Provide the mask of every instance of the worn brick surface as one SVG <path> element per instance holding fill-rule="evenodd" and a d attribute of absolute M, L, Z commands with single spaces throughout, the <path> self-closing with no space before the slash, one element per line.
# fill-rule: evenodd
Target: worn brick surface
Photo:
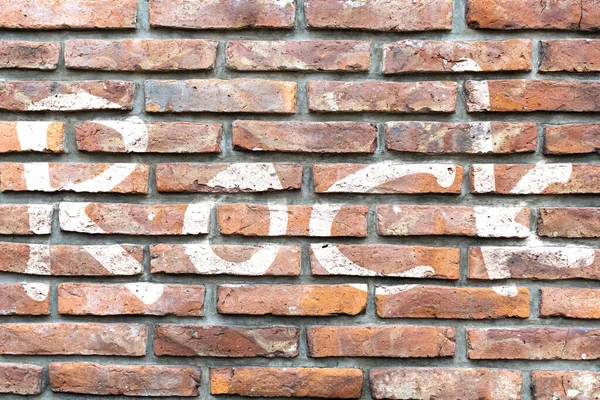
<path fill-rule="evenodd" d="M 553 397 L 563 399 L 584 399 L 597 397 L 600 390 L 600 376 L 597 372 L 587 371 L 569 371 L 565 370 L 547 371 L 536 370 L 532 372 L 532 386 L 533 396 L 535 400 L 540 400 Z"/>
<path fill-rule="evenodd" d="M 46 283 L 16 283 L 14 284 L 4 284 L 0 285 L 0 315 L 50 315 L 50 286 Z"/>
<path fill-rule="evenodd" d="M 563 125 L 549 125 L 544 128 L 544 153 L 561 155 L 564 154 L 578 154 L 597 153 L 600 148 L 600 124 L 567 124 Z"/>
<path fill-rule="evenodd" d="M 64 139 L 65 125 L 63 122 L 39 121 L 20 121 L 14 122 L 6 121 L 0 123 L 0 153 L 23 152 L 39 152 L 62 153 L 64 150 Z"/>
<path fill-rule="evenodd" d="M 546 287 L 541 290 L 540 309 L 540 315 L 546 317 L 559 317 L 589 319 L 596 319 L 600 318 L 600 308 L 597 301 L 600 297 L 600 291 L 595 289 L 563 288 L 550 288 Z"/>
<path fill-rule="evenodd" d="M 600 237 L 600 208 L 583 208 L 573 207 L 561 208 L 557 207 L 545 208 L 539 209 L 538 231 L 538 235 L 542 236 L 551 237 L 582 238 L 595 238 Z"/>
<path fill-rule="evenodd" d="M 51 204 L 0 204 L 0 234 L 5 235 L 47 235 L 51 233 L 52 229 L 52 220 L 54 212 L 54 206 Z"/>
<path fill-rule="evenodd" d="M 569 40 L 547 40 L 540 43 L 542 47 L 542 57 L 540 65 L 540 71 L 549 72 L 595 72 L 600 71 L 600 41 L 588 39 L 573 39 Z"/>
<path fill-rule="evenodd" d="M 57 70 L 61 47 L 58 43 L 46 42 L 4 41 L 0 41 L 0 69 L 28 69 L 51 70 Z"/>
<path fill-rule="evenodd" d="M 43 388 L 42 384 L 44 371 L 42 367 L 36 365 L 11 363 L 0 363 L 0 393 L 6 394 L 29 395 L 36 395 L 42 392 Z"/>

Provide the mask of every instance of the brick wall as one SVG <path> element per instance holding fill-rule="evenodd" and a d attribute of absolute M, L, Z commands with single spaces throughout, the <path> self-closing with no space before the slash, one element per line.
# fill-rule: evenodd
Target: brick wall
<path fill-rule="evenodd" d="M 600 239 L 600 123 L 600 35 L 600 0 L 54 0 L 0 0 L 0 340 L 0 393 L 76 398 L 91 394 L 220 398 L 232 396 L 391 399 L 592 399 L 600 397 Z"/>

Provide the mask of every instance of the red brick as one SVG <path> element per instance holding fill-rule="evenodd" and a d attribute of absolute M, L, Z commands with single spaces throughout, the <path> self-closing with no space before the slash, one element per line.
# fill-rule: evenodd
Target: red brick
<path fill-rule="evenodd" d="M 580 247 L 472 247 L 469 251 L 469 278 L 491 280 L 512 278 L 517 279 L 535 279 L 554 280 L 579 278 L 584 279 L 600 280 L 600 250 Z"/>
<path fill-rule="evenodd" d="M 316 112 L 369 112 L 412 113 L 451 113 L 455 111 L 457 90 L 455 82 L 438 82 L 434 81 L 420 82 L 393 82 L 371 81 L 351 82 L 318 80 L 307 83 L 309 110 Z"/>
<path fill-rule="evenodd" d="M 222 129 L 220 124 L 184 122 L 146 122 L 134 117 L 125 121 L 103 120 L 88 121 L 77 125 L 76 130 L 77 146 L 78 150 L 90 152 L 141 153 L 220 153 Z"/>
<path fill-rule="evenodd" d="M 13 111 L 73 111 L 96 110 L 133 110 L 134 82 L 118 81 L 0 81 L 0 110 Z"/>
<path fill-rule="evenodd" d="M 182 325 L 162 324 L 155 327 L 154 336 L 154 353 L 159 356 L 199 356 L 222 357 L 294 357 L 298 356 L 299 334 L 299 328 L 283 326 L 253 327 L 244 327 L 209 325 Z"/>
<path fill-rule="evenodd" d="M 600 308 L 599 304 L 600 294 L 600 290 L 594 289 L 572 288 L 542 288 L 540 302 L 540 316 L 545 317 L 557 317 L 587 319 L 600 319 Z"/>
<path fill-rule="evenodd" d="M 147 329 L 146 325 L 131 324 L 50 323 L 52 324 L 0 324 L 0 354 L 27 355 L 86 355 L 141 356 L 145 355 L 146 349 Z"/>
<path fill-rule="evenodd" d="M 59 43 L 46 42 L 5 41 L 0 41 L 0 69 L 27 69 L 50 70 L 57 70 L 61 47 Z"/>
<path fill-rule="evenodd" d="M 595 238 L 600 237 L 600 208 L 539 208 L 538 232 L 538 236 L 555 237 L 582 238 Z"/>
<path fill-rule="evenodd" d="M 414 278 L 459 279 L 460 250 L 456 248 L 435 248 L 416 246 L 379 245 L 350 245 L 323 243 L 309 245 L 312 275 L 376 276 Z"/>
<path fill-rule="evenodd" d="M 532 66 L 532 41 L 528 39 L 511 39 L 513 40 L 497 41 L 492 40 L 482 41 L 443 41 L 407 40 L 391 43 L 384 46 L 383 74 L 389 74 L 420 72 L 472 72 L 513 71 L 530 71 Z"/>
<path fill-rule="evenodd" d="M 552 0 L 542 3 L 538 0 L 505 0 L 501 2 L 493 0 L 467 0 L 467 11 L 466 18 L 469 27 L 473 29 L 499 29 L 504 30 L 527 29 L 547 29 L 592 31 L 600 29 L 600 13 L 597 6 L 596 0 L 589 1 L 573 0 Z"/>
<path fill-rule="evenodd" d="M 15 283 L 13 284 L 4 284 L 0 285 L 0 316 L 5 315 L 50 315 L 50 286 L 46 283 Z"/>
<path fill-rule="evenodd" d="M 229 113 L 233 112 L 248 113 L 273 113 L 294 114 L 296 107 L 296 82 L 241 78 L 228 80 L 213 79 L 201 80 L 168 81 L 150 80 L 145 82 L 146 112 L 218 112 Z"/>
<path fill-rule="evenodd" d="M 94 234 L 156 235 L 190 235 L 205 234 L 209 232 L 210 220 L 210 204 L 206 203 L 159 205 L 105 203 L 71 203 L 65 202 L 60 204 L 59 218 L 61 229 L 67 231 Z"/>
<path fill-rule="evenodd" d="M 279 122 L 248 120 L 236 120 L 232 125 L 234 149 L 252 151 L 322 153 L 374 153 L 377 145 L 377 124 L 362 122 Z"/>
<path fill-rule="evenodd" d="M 536 123 L 502 122 L 481 122 L 459 123 L 429 122 L 409 122 L 399 121 L 387 123 L 385 131 L 386 149 L 394 151 L 415 153 L 438 154 L 502 154 L 528 152 L 536 152 L 538 129 Z"/>
<path fill-rule="evenodd" d="M 52 229 L 52 220 L 55 207 L 51 204 L 0 204 L 0 234 L 7 235 L 46 235 L 51 233 Z"/>
<path fill-rule="evenodd" d="M 217 41 L 211 40 L 178 39 L 168 40 L 142 40 L 136 39 L 114 40 L 77 39 L 67 41 L 65 45 L 65 67 L 73 69 L 119 71 L 169 71 L 192 70 L 209 70 L 214 68 L 217 46 Z"/>
<path fill-rule="evenodd" d="M 310 357 L 394 357 L 398 358 L 451 357 L 455 355 L 455 329 L 450 327 L 410 326 L 398 326 L 388 325 L 386 326 L 315 326 L 307 328 L 307 338 Z"/>
<path fill-rule="evenodd" d="M 107 163 L 86 164 L 37 163 L 0 163 L 1 191 L 33 191 L 54 192 L 67 191 L 93 193 L 106 192 L 118 193 L 147 194 L 148 188 L 149 166 L 144 164 L 125 163 L 105 164 Z"/>
<path fill-rule="evenodd" d="M 467 329 L 468 359 L 516 359 L 539 360 L 588 360 L 600 358 L 600 330 L 581 328 L 574 329 L 568 328 L 537 328 L 501 329 Z"/>
<path fill-rule="evenodd" d="M 567 125 L 549 125 L 544 128 L 544 154 L 576 154 L 597 153 L 600 149 L 600 124 L 569 124 Z"/>
<path fill-rule="evenodd" d="M 541 57 L 539 70 L 545 72 L 596 72 L 600 71 L 600 40 L 584 39 L 570 39 L 568 40 L 544 40 L 540 42 L 541 48 Z"/>
<path fill-rule="evenodd" d="M 220 193 L 263 192 L 300 189 L 302 185 L 302 168 L 301 164 L 283 163 L 232 163 L 212 164 L 180 163 L 166 163 L 156 165 L 156 183 L 158 192 L 185 192 Z"/>
<path fill-rule="evenodd" d="M 58 286 L 58 310 L 59 314 L 80 315 L 162 315 L 191 316 L 203 316 L 204 296 L 205 291 L 204 286 L 178 285 L 168 285 L 156 283 L 137 282 L 125 284 L 86 284 L 64 283 Z"/>
<path fill-rule="evenodd" d="M 233 29 L 256 28 L 293 28 L 295 19 L 295 2 L 290 0 L 282 1 L 270 0 L 250 2 L 240 2 L 233 0 L 219 0 L 211 2 L 200 0 L 150 0 L 149 5 L 150 23 L 151 27 L 167 27 L 193 29 Z"/>
<path fill-rule="evenodd" d="M 600 111 L 600 104 L 596 101 L 600 94 L 600 82 L 537 80 L 516 80 L 467 81 L 465 85 L 468 112 L 530 112 L 541 111 L 564 112 L 595 112 Z"/>
<path fill-rule="evenodd" d="M 600 389 L 600 373 L 592 371 L 532 371 L 532 393 L 535 400 L 553 399 L 568 399 L 579 400 L 592 399 L 598 396 Z"/>
<path fill-rule="evenodd" d="M 44 371 L 42 367 L 36 365 L 24 364 L 18 364 L 0 363 L 0 393 L 7 394 L 30 395 L 35 395 L 40 394 L 43 390 L 43 377 Z"/>
<path fill-rule="evenodd" d="M 254 397 L 299 397 L 322 398 L 360 398 L 362 393 L 363 373 L 361 369 L 331 368 L 291 368 L 244 367 L 240 368 L 210 368 L 210 376 L 211 394 L 215 395 L 222 394 L 236 395 Z"/>
<path fill-rule="evenodd" d="M 75 362 L 71 363 L 50 363 L 49 368 L 50 387 L 55 392 L 100 395 L 153 396 L 182 396 L 186 397 L 199 396 L 198 388 L 200 384 L 201 372 L 198 368 L 190 367 L 147 365 L 105 365 L 93 363 Z"/>
<path fill-rule="evenodd" d="M 493 369 L 439 368 L 377 368 L 371 370 L 370 375 L 371 392 L 374 399 L 403 399 L 408 400 L 451 399 L 521 400 L 522 380 L 521 371 Z"/>
<path fill-rule="evenodd" d="M 462 183 L 464 171 L 462 166 L 454 164 L 404 164 L 389 162 L 370 164 L 318 164 L 313 167 L 313 171 L 316 193 L 358 193 L 391 194 L 404 193 L 408 194 L 429 193 L 447 193 L 460 194 L 462 189 Z"/>
<path fill-rule="evenodd" d="M 600 166 L 591 164 L 577 164 L 557 163 L 547 164 L 542 163 L 538 164 L 471 164 L 471 189 L 473 193 L 490 193 L 520 195 L 527 194 L 585 194 L 600 193 Z"/>
<path fill-rule="evenodd" d="M 382 205 L 377 207 L 377 227 L 379 235 L 390 236 L 442 235 L 485 237 L 524 238 L 529 236 L 530 216 L 530 209 L 525 207 L 451 206 Z"/>
<path fill-rule="evenodd" d="M 0 123 L 0 153 L 19 152 L 38 152 L 61 153 L 64 151 L 64 139 L 65 125 L 63 122 L 29 121 L 6 121 Z"/>
<path fill-rule="evenodd" d="M 300 276 L 300 246 L 284 246 L 272 244 L 251 246 L 227 245 L 211 245 L 207 243 L 196 243 L 187 245 L 169 244 L 158 244 L 150 247 L 151 261 L 151 273 L 184 274 L 217 275 L 222 274 L 248 276 Z"/>
<path fill-rule="evenodd" d="M 217 209 L 217 214 L 220 232 L 225 235 L 264 236 L 294 236 L 335 237 L 346 236 L 363 237 L 367 236 L 367 220 L 368 206 L 348 206 L 332 204 L 316 204 L 312 206 L 298 206 L 247 204 L 218 204 Z"/>
<path fill-rule="evenodd" d="M 366 284 L 324 285 L 280 285 L 219 285 L 217 297 L 217 311 L 222 314 L 270 315 L 301 316 L 327 316 L 339 314 L 356 315 L 365 312 L 368 295 Z"/>
<path fill-rule="evenodd" d="M 312 28 L 349 29 L 404 32 L 414 31 L 450 30 L 452 26 L 452 0 L 414 0 L 408 3 L 402 0 L 388 0 L 381 2 L 366 2 L 349 3 L 343 0 L 307 0 L 305 4 L 305 13 L 308 26 Z"/>
<path fill-rule="evenodd" d="M 226 49 L 226 62 L 229 69 L 245 71 L 368 71 L 370 67 L 370 60 L 371 42 L 365 41 L 338 40 L 324 41 L 289 41 L 228 41 Z"/>
<path fill-rule="evenodd" d="M 377 286 L 376 293 L 377 315 L 382 318 L 433 318 L 456 319 L 492 319 L 512 317 L 526 318 L 530 316 L 529 304 L 530 300 L 530 294 L 527 288 L 521 287 L 465 288 L 460 287 L 409 285 L 400 285 L 396 286 Z"/>
<path fill-rule="evenodd" d="M 17 29 L 113 29 L 136 28 L 137 0 L 21 0 L 13 0 L 3 4 L 2 15 L 0 22 L 0 28 Z"/>

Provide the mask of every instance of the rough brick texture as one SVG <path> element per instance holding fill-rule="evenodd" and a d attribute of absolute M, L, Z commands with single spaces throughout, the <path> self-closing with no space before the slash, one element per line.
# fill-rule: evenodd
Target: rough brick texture
<path fill-rule="evenodd" d="M 600 390 L 600 376 L 597 372 L 585 371 L 568 371 L 564 370 L 550 371 L 544 371 L 538 370 L 532 372 L 532 387 L 534 399 L 541 400 L 546 398 L 575 399 L 584 399 L 597 397 Z"/>
<path fill-rule="evenodd" d="M 4 41 L 0 41 L 0 69 L 26 69 L 55 70 L 58 68 L 58 64 L 61 46 L 57 43 L 45 42 Z"/>
<path fill-rule="evenodd" d="M 42 384 L 44 371 L 42 367 L 36 365 L 24 364 L 18 364 L 0 363 L 0 393 L 5 394 L 30 395 L 36 395 L 42 392 L 43 388 Z"/>

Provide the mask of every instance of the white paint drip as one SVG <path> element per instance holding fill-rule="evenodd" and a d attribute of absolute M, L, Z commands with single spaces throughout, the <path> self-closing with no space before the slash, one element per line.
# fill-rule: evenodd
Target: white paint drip
<path fill-rule="evenodd" d="M 211 203 L 193 203 L 188 205 L 184 215 L 184 221 L 183 228 L 181 233 L 194 235 L 199 234 L 209 234 L 210 224 Z"/>
<path fill-rule="evenodd" d="M 64 202 L 59 205 L 59 222 L 62 230 L 86 233 L 91 234 L 101 234 L 105 232 L 93 221 L 89 218 L 86 212 L 86 207 L 92 203 L 86 202 L 80 203 Z"/>
<path fill-rule="evenodd" d="M 165 285 L 161 284 L 148 283 L 142 282 L 137 283 L 131 283 L 123 285 L 141 301 L 147 305 L 151 305 L 157 302 L 162 296 L 164 292 Z"/>
<path fill-rule="evenodd" d="M 229 261 L 225 260 L 214 253 L 210 244 L 192 244 L 184 245 L 185 252 L 199 274 L 226 274 L 248 276 L 259 276 L 265 273 L 275 260 L 281 247 L 280 245 L 264 245 L 247 260 L 238 262 Z"/>
<path fill-rule="evenodd" d="M 459 72 L 480 72 L 483 70 L 482 69 L 478 63 L 474 60 L 470 58 L 460 58 L 458 62 L 452 67 L 452 71 Z"/>
<path fill-rule="evenodd" d="M 495 207 L 475 206 L 474 211 L 477 231 L 477 235 L 481 237 L 513 237 L 526 238 L 529 233 L 529 228 L 523 225 L 515 220 L 517 216 L 523 209 L 522 207 Z"/>
<path fill-rule="evenodd" d="M 490 111 L 491 107 L 490 100 L 490 95 L 489 86 L 487 81 L 469 81 L 470 85 L 470 89 L 468 93 L 467 100 L 467 107 L 469 112 L 473 112 Z"/>
<path fill-rule="evenodd" d="M 52 192 L 56 190 L 51 185 L 50 178 L 49 163 L 25 163 L 22 164 L 24 172 L 25 185 L 27 190 L 32 191 L 37 191 Z"/>
<path fill-rule="evenodd" d="M 50 205 L 28 205 L 27 209 L 29 222 L 29 230 L 35 234 L 50 234 L 52 230 L 52 220 L 54 209 L 54 205 L 48 204 Z"/>
<path fill-rule="evenodd" d="M 334 220 L 342 207 L 341 205 L 331 204 L 314 204 L 312 207 L 309 223 L 309 235 L 316 237 L 327 237 L 332 236 L 332 228 Z"/>
<path fill-rule="evenodd" d="M 43 283 L 23 283 L 22 285 L 25 292 L 27 296 L 34 300 L 39 302 L 43 301 L 47 299 L 50 291 L 50 287 L 49 284 Z"/>
<path fill-rule="evenodd" d="M 472 166 L 473 170 L 472 178 L 473 176 L 473 188 L 475 193 L 492 193 L 496 191 L 495 173 L 494 164 L 475 164 Z"/>
<path fill-rule="evenodd" d="M 28 111 L 65 111 L 88 110 L 113 109 L 122 109 L 122 106 L 107 99 L 84 92 L 81 92 L 73 94 L 59 94 L 42 99 L 36 102 L 32 102 L 28 107 Z"/>
<path fill-rule="evenodd" d="M 231 165 L 224 170 L 216 174 L 206 185 L 210 187 L 221 187 L 227 189 L 231 189 L 238 188 L 242 190 L 260 191 L 275 190 L 282 190 L 282 185 L 273 163 L 237 163 Z"/>
<path fill-rule="evenodd" d="M 87 245 L 82 248 L 95 259 L 104 268 L 113 275 L 136 275 L 142 273 L 143 266 L 120 245 Z"/>
<path fill-rule="evenodd" d="M 43 151 L 48 149 L 48 144 L 47 131 L 52 122 L 40 121 L 18 121 L 16 124 L 16 128 L 20 149 L 23 151 Z"/>
<path fill-rule="evenodd" d="M 372 164 L 364 168 L 337 181 L 326 190 L 326 192 L 367 193 L 381 185 L 408 175 L 419 174 L 429 174 L 434 176 L 441 187 L 446 188 L 450 187 L 455 182 L 456 176 L 456 166 L 453 164 L 399 164 L 391 162 L 382 162 L 384 163 Z"/>
<path fill-rule="evenodd" d="M 127 152 L 146 152 L 149 142 L 149 137 L 146 124 L 138 117 L 134 116 L 129 118 L 124 121 L 105 120 L 93 121 L 94 122 L 108 127 L 118 132 L 122 136 L 125 148 Z"/>
<path fill-rule="evenodd" d="M 51 275 L 51 269 L 50 246 L 41 244 L 29 244 L 29 257 L 27 262 L 26 267 L 23 273 L 31 275 Z"/>
<path fill-rule="evenodd" d="M 492 153 L 494 149 L 493 148 L 493 130 L 491 122 L 474 122 L 470 124 L 471 144 L 472 152 L 482 154 Z"/>
<path fill-rule="evenodd" d="M 563 184 L 568 182 L 571 176 L 573 167 L 572 164 L 545 164 L 539 163 L 533 168 L 529 170 L 513 188 L 510 193 L 513 194 L 541 194 L 546 188 L 552 184 L 559 183 Z"/>
<path fill-rule="evenodd" d="M 268 204 L 269 216 L 269 229 L 268 236 L 283 236 L 287 233 L 288 217 L 288 209 L 286 205 L 280 205 Z"/>
<path fill-rule="evenodd" d="M 393 286 L 376 286 L 376 289 L 375 294 L 378 296 L 387 296 L 396 294 L 404 292 L 412 289 L 418 286 L 416 285 L 397 285 Z"/>
<path fill-rule="evenodd" d="M 492 287 L 493 290 L 498 294 L 505 297 L 517 297 L 519 293 L 518 288 L 514 285 L 510 285 L 512 286 L 500 286 Z"/>

